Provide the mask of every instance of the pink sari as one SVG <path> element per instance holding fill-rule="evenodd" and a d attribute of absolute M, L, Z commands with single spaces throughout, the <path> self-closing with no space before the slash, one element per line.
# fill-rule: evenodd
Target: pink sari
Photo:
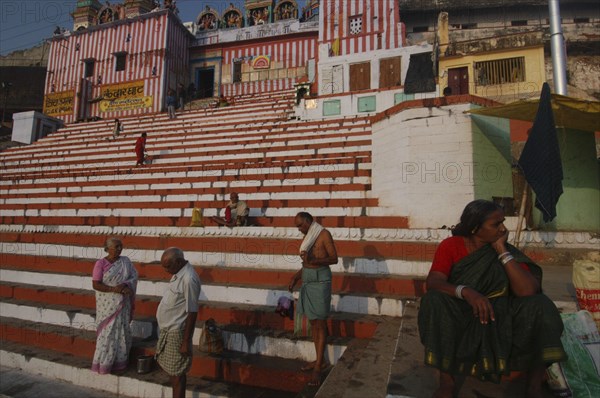
<path fill-rule="evenodd" d="M 128 257 L 121 256 L 104 272 L 102 280 L 103 284 L 114 287 L 124 283 L 135 292 L 130 297 L 117 293 L 96 291 L 96 313 L 97 335 L 96 347 L 91 370 L 103 374 L 109 373 L 113 370 L 121 370 L 126 368 L 128 363 L 128 357 L 132 339 L 130 325 L 132 319 L 138 274 Z M 102 259 L 98 262 L 107 262 L 108 260 Z"/>

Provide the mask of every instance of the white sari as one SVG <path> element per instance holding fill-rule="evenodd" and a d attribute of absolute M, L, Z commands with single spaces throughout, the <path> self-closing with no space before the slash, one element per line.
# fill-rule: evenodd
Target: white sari
<path fill-rule="evenodd" d="M 103 374 L 109 373 L 113 370 L 121 370 L 126 368 L 128 363 L 128 357 L 132 339 L 130 325 L 133 313 L 138 274 L 130 259 L 121 255 L 103 275 L 102 284 L 113 287 L 124 283 L 134 292 L 130 297 L 117 293 L 96 291 L 96 316 L 97 334 L 96 347 L 91 370 Z M 98 261 L 109 261 L 105 258 Z"/>

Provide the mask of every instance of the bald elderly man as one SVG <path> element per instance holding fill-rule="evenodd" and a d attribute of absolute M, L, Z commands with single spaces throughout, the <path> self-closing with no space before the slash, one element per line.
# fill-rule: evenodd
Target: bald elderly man
<path fill-rule="evenodd" d="M 201 282 L 194 268 L 184 257 L 183 251 L 178 248 L 173 247 L 165 250 L 161 258 L 161 264 L 167 273 L 173 275 L 157 309 L 157 319 L 160 332 L 156 350 L 155 358 L 160 366 L 170 377 L 173 390 L 173 398 L 185 398 L 187 377 L 192 361 L 192 339 L 195 328 L 199 304 L 199 297 L 201 289 Z"/>

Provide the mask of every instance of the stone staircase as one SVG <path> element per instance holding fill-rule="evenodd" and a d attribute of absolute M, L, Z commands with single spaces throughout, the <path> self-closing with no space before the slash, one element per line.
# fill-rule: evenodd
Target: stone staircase
<path fill-rule="evenodd" d="M 180 246 L 203 280 L 198 326 L 193 339 L 197 345 L 204 319 L 213 318 L 223 327 L 226 349 L 222 355 L 195 352 L 188 390 L 226 397 L 314 395 L 315 391 L 305 387 L 309 375 L 298 370 L 303 362 L 314 360 L 314 347 L 310 339 L 293 337 L 293 322 L 273 312 L 278 298 L 285 293 L 291 276 L 301 266 L 297 254 L 302 235 L 293 226 L 293 218 L 298 211 L 309 211 L 333 233 L 341 262 L 333 267 L 333 298 L 326 358 L 334 366 L 343 355 L 348 345 L 370 340 L 381 323 L 402 315 L 404 301 L 422 294 L 422 281 L 412 275 L 423 275 L 433 244 L 418 245 L 402 241 L 425 232 L 406 230 L 407 218 L 387 213 L 370 194 L 371 161 L 371 123 L 369 118 L 344 118 L 307 123 L 292 119 L 294 95 L 291 91 L 237 99 L 229 107 L 197 109 L 181 112 L 171 121 L 164 113 L 123 120 L 124 132 L 113 141 L 111 120 L 70 125 L 27 147 L 9 149 L 1 153 L 0 200 L 2 208 L 0 232 L 0 331 L 2 363 L 124 396 L 161 396 L 169 385 L 157 370 L 148 377 L 135 374 L 135 368 L 122 376 L 99 376 L 88 371 L 95 346 L 95 302 L 90 275 L 95 260 L 103 256 L 102 245 L 106 236 L 120 236 L 140 275 L 133 326 L 135 342 L 131 358 L 153 353 L 156 336 L 155 312 L 168 278 L 157 261 L 165 247 Z M 213 225 L 209 216 L 221 215 L 231 191 L 236 191 L 249 205 L 254 226 L 230 229 Z M 151 164 L 135 167 L 134 142 L 143 131 L 148 133 L 147 151 L 153 159 Z M 189 227 L 193 207 L 202 209 L 205 227 Z"/>
<path fill-rule="evenodd" d="M 125 132 L 113 141 L 111 119 L 70 125 L 32 145 L 0 151 L 0 363 L 121 396 L 144 397 L 170 396 L 168 380 L 161 371 L 138 375 L 133 364 L 138 355 L 152 354 L 156 338 L 155 311 L 169 278 L 158 262 L 165 247 L 180 246 L 202 279 L 201 306 L 193 342 L 198 343 L 204 320 L 212 318 L 223 328 L 226 350 L 220 355 L 196 352 L 188 380 L 189 397 L 301 397 L 428 396 L 435 380 L 423 365 L 416 333 L 415 312 L 424 288 L 423 282 L 438 242 L 450 235 L 447 229 L 409 229 L 409 218 L 380 205 L 372 187 L 375 117 L 336 118 L 316 121 L 300 121 L 292 118 L 294 94 L 290 91 L 240 97 L 228 107 L 185 110 L 171 121 L 163 113 L 122 120 Z M 299 371 L 304 362 L 316 359 L 311 339 L 293 337 L 293 322 L 274 313 L 277 299 L 287 292 L 288 281 L 301 265 L 297 254 L 302 237 L 292 223 L 297 211 L 309 211 L 333 234 L 340 261 L 333 266 L 332 307 L 326 353 L 331 370 L 320 391 L 306 386 L 309 375 Z M 90 275 L 95 261 L 105 255 L 102 248 L 106 236 L 122 237 L 125 255 L 132 259 L 140 276 L 133 327 L 135 339 L 130 370 L 124 375 L 99 376 L 89 370 L 95 345 L 95 302 Z M 568 263 L 590 249 L 598 240 L 586 233 L 525 231 L 524 251 L 542 264 Z M 209 218 L 221 214 L 232 190 L 251 207 L 252 227 L 219 228 Z M 148 133 L 147 151 L 152 158 L 151 164 L 135 167 L 134 142 L 143 131 Z M 565 310 L 573 310 L 562 272 L 554 290 L 562 292 L 553 299 Z M 189 227 L 193 208 L 201 208 L 205 227 Z M 417 384 L 410 374 L 421 374 Z"/>

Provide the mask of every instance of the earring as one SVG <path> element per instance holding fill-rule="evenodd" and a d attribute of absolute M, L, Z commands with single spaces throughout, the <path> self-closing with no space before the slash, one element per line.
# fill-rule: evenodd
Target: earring
<path fill-rule="evenodd" d="M 471 232 L 472 236 L 473 235 L 476 233 L 477 229 L 477 227 L 475 227 Z"/>

